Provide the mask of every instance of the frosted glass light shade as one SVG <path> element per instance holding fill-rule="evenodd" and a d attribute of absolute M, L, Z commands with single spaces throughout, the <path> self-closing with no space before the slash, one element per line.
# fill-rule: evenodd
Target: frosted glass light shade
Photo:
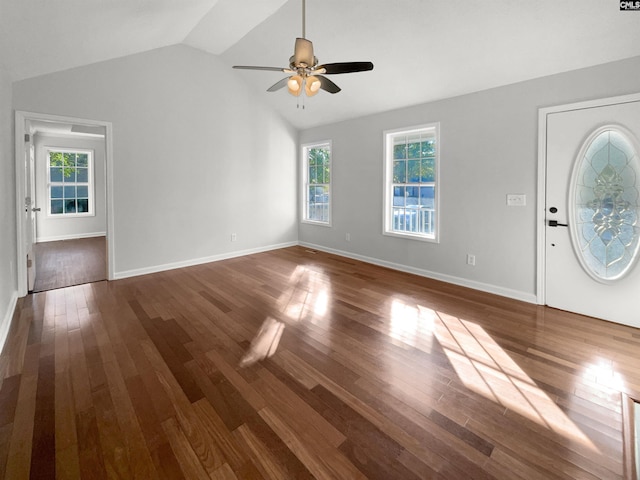
<path fill-rule="evenodd" d="M 306 77 L 305 88 L 305 94 L 309 97 L 313 96 L 317 94 L 321 86 L 321 82 L 318 78 L 313 76 Z"/>
<path fill-rule="evenodd" d="M 299 96 L 302 92 L 302 88 L 303 80 L 300 75 L 294 75 L 290 77 L 287 83 L 289 93 L 295 96 Z"/>

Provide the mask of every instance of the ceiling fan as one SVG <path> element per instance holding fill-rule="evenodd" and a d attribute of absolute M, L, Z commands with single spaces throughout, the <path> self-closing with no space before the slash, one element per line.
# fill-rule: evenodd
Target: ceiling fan
<path fill-rule="evenodd" d="M 289 57 L 289 68 L 253 66 L 232 66 L 236 69 L 271 71 L 279 71 L 290 75 L 272 85 L 267 91 L 272 92 L 282 89 L 286 86 L 290 94 L 298 97 L 303 92 L 309 97 L 317 94 L 320 89 L 324 90 L 332 94 L 338 93 L 341 89 L 332 81 L 323 75 L 328 75 L 369 71 L 373 69 L 373 62 L 344 62 L 320 64 L 314 54 L 312 42 L 305 38 L 305 23 L 306 1 L 302 0 L 302 38 L 296 38 L 293 56 Z"/>

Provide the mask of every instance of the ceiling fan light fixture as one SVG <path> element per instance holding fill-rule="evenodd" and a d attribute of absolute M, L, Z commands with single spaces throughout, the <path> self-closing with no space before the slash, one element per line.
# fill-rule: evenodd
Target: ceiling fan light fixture
<path fill-rule="evenodd" d="M 305 93 L 309 98 L 315 95 L 319 92 L 321 85 L 321 81 L 317 77 L 313 76 L 307 76 L 305 83 Z"/>
<path fill-rule="evenodd" d="M 287 84 L 288 90 L 290 94 L 297 97 L 302 93 L 302 89 L 303 79 L 300 75 L 294 75 L 289 78 Z"/>
<path fill-rule="evenodd" d="M 267 92 L 274 92 L 282 89 L 286 86 L 289 93 L 297 98 L 302 95 L 310 97 L 314 96 L 321 90 L 334 94 L 342 91 L 337 85 L 324 75 L 351 73 L 368 71 L 373 69 L 373 62 L 343 62 L 319 64 L 318 59 L 314 54 L 313 45 L 311 41 L 305 38 L 306 34 L 305 22 L 306 16 L 306 1 L 302 0 L 302 36 L 296 39 L 293 56 L 289 58 L 289 66 L 284 68 L 259 66 L 247 66 L 237 65 L 232 68 L 249 70 L 270 71 L 279 71 L 291 76 L 284 77 L 267 89 Z"/>

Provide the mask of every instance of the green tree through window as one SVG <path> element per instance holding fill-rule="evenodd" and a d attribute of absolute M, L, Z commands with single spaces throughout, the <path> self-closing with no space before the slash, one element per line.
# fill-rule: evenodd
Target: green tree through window
<path fill-rule="evenodd" d="M 436 240 L 437 190 L 438 126 L 436 124 L 385 133 L 385 220 L 384 233 L 423 239 Z"/>
<path fill-rule="evenodd" d="M 303 220 L 309 222 L 328 224 L 330 223 L 330 201 L 331 169 L 331 145 L 327 141 L 326 143 L 303 146 L 304 176 L 304 190 Z"/>
<path fill-rule="evenodd" d="M 61 215 L 88 215 L 93 214 L 93 196 L 90 171 L 91 167 L 92 151 L 51 150 L 48 153 L 48 171 L 49 183 L 48 187 L 49 203 L 49 214 L 54 216 Z"/>

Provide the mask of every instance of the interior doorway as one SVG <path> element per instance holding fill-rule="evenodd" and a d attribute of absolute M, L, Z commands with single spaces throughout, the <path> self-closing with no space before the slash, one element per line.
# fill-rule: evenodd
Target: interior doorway
<path fill-rule="evenodd" d="M 113 278 L 113 256 L 109 233 L 112 229 L 112 199 L 110 194 L 112 165 L 111 144 L 111 124 L 107 122 L 18 111 L 16 115 L 16 166 L 18 210 L 18 267 L 19 295 L 56 288 Z"/>
<path fill-rule="evenodd" d="M 35 248 L 36 272 L 34 284 L 32 289 L 34 293 L 76 285 L 101 281 L 107 279 L 106 266 L 106 240 L 104 236 L 53 241 L 36 243 Z"/>

